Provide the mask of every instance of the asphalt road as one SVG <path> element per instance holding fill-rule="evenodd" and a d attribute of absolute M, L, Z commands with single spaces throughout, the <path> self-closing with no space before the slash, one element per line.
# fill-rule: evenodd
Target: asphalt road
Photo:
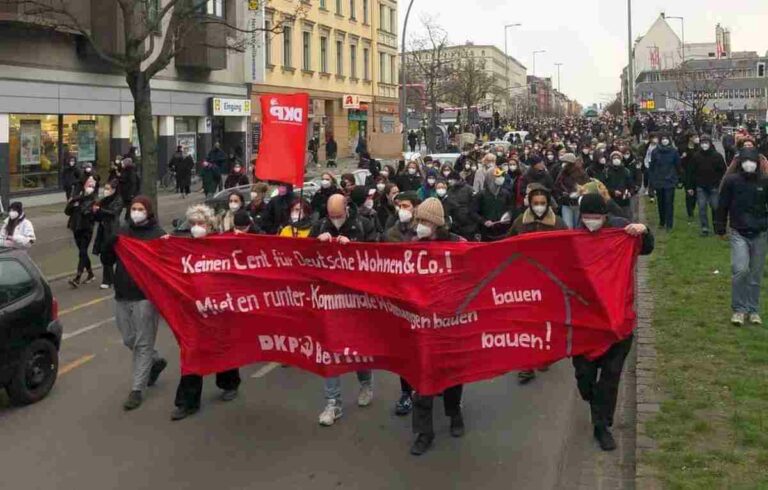
<path fill-rule="evenodd" d="M 520 387 L 514 374 L 467 386 L 463 403 L 467 432 L 463 440 L 448 437 L 448 421 L 436 403 L 436 439 L 433 451 L 418 459 L 408 453 L 412 438 L 409 419 L 393 416 L 394 403 L 399 395 L 398 378 L 387 372 L 375 372 L 375 402 L 368 408 L 356 407 L 357 382 L 352 374 L 344 377 L 345 416 L 330 428 L 319 427 L 316 419 L 324 404 L 321 378 L 297 369 L 264 364 L 243 367 L 240 398 L 227 404 L 218 400 L 213 378 L 206 379 L 201 412 L 185 421 L 169 421 L 179 375 L 178 348 L 167 326 L 162 323 L 157 347 L 170 363 L 157 386 L 148 390 L 143 407 L 126 414 L 121 406 L 130 388 L 131 357 L 114 325 L 112 292 L 98 289 L 98 282 L 71 291 L 64 280 L 51 284 L 59 303 L 66 336 L 61 350 L 60 377 L 50 396 L 33 407 L 11 408 L 4 394 L 0 394 L 0 489 L 24 490 L 41 489 L 321 489 L 477 489 L 632 488 L 634 443 L 631 376 L 622 393 L 616 433 L 620 449 L 610 454 L 600 452 L 591 437 L 588 408 L 578 397 L 569 360 L 559 363 L 528 386 Z M 43 209 L 33 212 L 39 240 L 31 252 L 48 276 L 71 270 L 77 260 L 60 211 L 47 213 Z M 164 225 L 189 204 L 174 196 L 162 197 L 160 213 Z"/>

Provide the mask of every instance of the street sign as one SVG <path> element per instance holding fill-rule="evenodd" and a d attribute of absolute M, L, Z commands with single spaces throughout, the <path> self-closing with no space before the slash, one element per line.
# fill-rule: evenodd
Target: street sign
<path fill-rule="evenodd" d="M 252 11 L 258 11 L 260 8 L 260 1 L 258 0 L 249 0 L 249 10 Z"/>
<path fill-rule="evenodd" d="M 343 109 L 360 109 L 360 99 L 358 95 L 346 94 L 343 98 Z"/>

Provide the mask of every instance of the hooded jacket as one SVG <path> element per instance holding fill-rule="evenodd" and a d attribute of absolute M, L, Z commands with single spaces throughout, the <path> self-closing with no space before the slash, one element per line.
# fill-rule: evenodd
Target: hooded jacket
<path fill-rule="evenodd" d="M 691 183 L 693 187 L 712 188 L 717 188 L 720 184 L 726 171 L 726 166 L 724 157 L 713 146 L 706 151 L 700 150 L 691 158 L 690 163 Z"/>
<path fill-rule="evenodd" d="M 452 232 L 465 237 L 470 237 L 477 233 L 478 226 L 482 220 L 477 208 L 478 202 L 474 197 L 472 188 L 462 181 L 457 181 L 455 185 L 449 187 L 448 192 L 444 206 L 448 213 L 451 223 L 451 230 Z"/>
<path fill-rule="evenodd" d="M 108 242 L 117 232 L 119 228 L 119 221 L 120 215 L 123 209 L 123 202 L 121 196 L 116 192 L 110 196 L 104 198 L 98 203 L 99 207 L 95 214 L 95 220 L 99 223 L 97 230 L 96 237 L 93 244 L 93 251 L 94 255 L 100 255 Z"/>
<path fill-rule="evenodd" d="M 609 192 L 612 199 L 621 207 L 625 207 L 630 205 L 630 197 L 626 197 L 633 192 L 635 183 L 630 171 L 623 165 L 619 166 L 609 165 L 606 169 L 604 174 L 605 176 L 603 181 Z"/>
<path fill-rule="evenodd" d="M 5 246 L 6 241 L 12 242 L 8 244 L 11 248 L 30 248 L 36 239 L 33 225 L 26 217 L 23 212 L 15 221 L 12 233 L 9 233 L 10 218 L 6 218 L 0 228 L 0 247 Z"/>
<path fill-rule="evenodd" d="M 676 187 L 679 181 L 682 172 L 680 155 L 677 149 L 671 144 L 666 146 L 660 145 L 652 152 L 649 167 L 649 176 L 650 184 L 653 189 L 672 189 Z"/>
<path fill-rule="evenodd" d="M 715 234 L 722 235 L 726 234 L 726 226 L 730 220 L 730 226 L 741 235 L 750 239 L 768 230 L 768 178 L 759 170 L 753 174 L 748 174 L 741 170 L 725 177 L 720 192 L 714 223 Z"/>
<path fill-rule="evenodd" d="M 551 208 L 548 208 L 546 213 L 543 218 L 538 219 L 529 207 L 514 221 L 509 231 L 509 236 L 511 237 L 528 233 L 564 230 L 568 230 L 567 226 L 561 218 L 557 216 Z"/>

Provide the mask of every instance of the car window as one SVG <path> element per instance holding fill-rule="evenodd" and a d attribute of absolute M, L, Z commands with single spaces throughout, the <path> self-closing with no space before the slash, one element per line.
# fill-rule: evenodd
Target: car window
<path fill-rule="evenodd" d="M 17 260 L 0 260 L 0 308 L 5 306 L 27 295 L 35 289 L 35 282 L 33 278 L 25 268 Z"/>

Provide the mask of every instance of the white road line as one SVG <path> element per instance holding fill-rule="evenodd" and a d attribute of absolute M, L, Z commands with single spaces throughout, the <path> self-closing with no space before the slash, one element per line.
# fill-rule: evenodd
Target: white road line
<path fill-rule="evenodd" d="M 69 333 L 65 333 L 62 337 L 63 340 L 67 340 L 69 339 L 99 328 L 115 320 L 115 316 L 109 318 L 88 326 L 82 328 L 73 332 Z"/>
<path fill-rule="evenodd" d="M 273 362 L 261 367 L 258 371 L 251 375 L 251 378 L 261 378 L 265 376 L 269 373 L 276 368 L 280 366 L 280 363 Z"/>

